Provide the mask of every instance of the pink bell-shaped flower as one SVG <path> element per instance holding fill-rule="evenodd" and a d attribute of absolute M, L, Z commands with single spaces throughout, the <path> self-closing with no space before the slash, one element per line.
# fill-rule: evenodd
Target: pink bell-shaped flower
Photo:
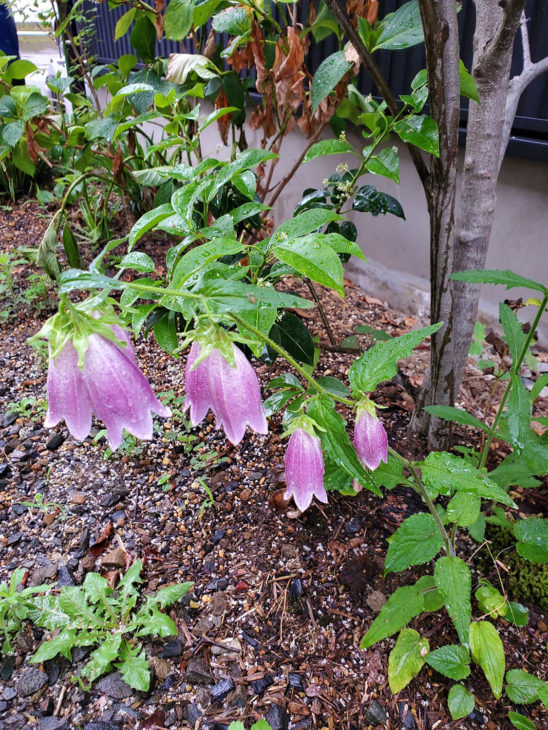
<path fill-rule="evenodd" d="M 387 464 L 388 454 L 388 444 L 386 431 L 380 420 L 375 416 L 373 403 L 369 402 L 371 404 L 364 407 L 359 407 L 355 424 L 354 433 L 354 444 L 358 458 L 363 465 L 374 471 L 379 465 L 381 461 Z"/>
<path fill-rule="evenodd" d="M 320 438 L 312 435 L 303 428 L 297 428 L 291 433 L 285 456 L 285 469 L 286 491 L 283 497 L 287 500 L 293 497 L 296 504 L 300 511 L 304 512 L 310 505 L 314 496 L 322 503 L 328 503 L 327 494 L 323 484 L 324 464 Z"/>
<path fill-rule="evenodd" d="M 64 419 L 71 434 L 78 440 L 82 440 L 90 433 L 92 412 L 105 423 L 109 444 L 112 449 L 118 448 L 121 442 L 123 428 L 139 439 L 151 439 L 153 426 L 151 411 L 168 418 L 172 412 L 156 398 L 148 381 L 137 366 L 132 345 L 127 334 L 121 328 L 114 326 L 113 331 L 118 338 L 129 343 L 124 348 L 98 334 L 89 334 L 82 370 L 78 363 L 78 355 L 72 341 L 68 341 L 54 360 L 50 356 L 47 385 L 49 407 L 44 424 L 49 429 Z"/>
<path fill-rule="evenodd" d="M 268 426 L 262 405 L 260 387 L 255 371 L 243 353 L 235 344 L 231 342 L 234 366 L 227 360 L 219 348 L 213 347 L 205 358 L 196 367 L 196 362 L 200 356 L 202 346 L 195 340 L 188 355 L 185 372 L 186 408 L 190 408 L 190 419 L 193 426 L 201 422 L 210 408 L 216 419 L 216 428 L 223 428 L 229 441 L 235 445 L 242 440 L 247 424 L 258 433 L 267 434 Z"/>

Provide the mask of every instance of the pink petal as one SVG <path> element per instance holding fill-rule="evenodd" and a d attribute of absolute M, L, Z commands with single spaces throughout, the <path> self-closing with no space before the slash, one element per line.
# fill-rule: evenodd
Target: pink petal
<path fill-rule="evenodd" d="M 323 503 L 328 503 L 327 494 L 323 485 L 324 465 L 320 439 L 309 434 L 303 429 L 296 429 L 291 435 L 285 457 L 285 475 L 287 488 L 283 498 L 288 499 L 293 498 L 300 511 L 304 512 L 310 505 L 314 496 Z"/>
<path fill-rule="evenodd" d="M 81 442 L 89 434 L 91 427 L 92 409 L 91 402 L 84 381 L 82 372 L 78 367 L 78 357 L 73 344 L 69 341 L 55 360 L 50 357 L 47 381 L 48 409 L 44 423 L 45 428 L 51 428 L 64 419 L 72 436 Z"/>
<path fill-rule="evenodd" d="M 359 413 L 355 424 L 354 435 L 354 444 L 358 457 L 363 464 L 372 470 L 376 469 L 379 465 L 381 460 L 387 464 L 388 452 L 388 444 L 386 431 L 379 419 L 364 410 Z"/>
<path fill-rule="evenodd" d="M 185 390 L 186 394 L 184 410 L 190 408 L 190 419 L 193 426 L 197 426 L 205 417 L 210 407 L 211 403 L 207 374 L 207 367 L 204 361 L 196 368 L 192 370 L 192 366 L 198 357 L 201 349 L 199 343 L 194 342 L 187 358 L 185 370 Z"/>

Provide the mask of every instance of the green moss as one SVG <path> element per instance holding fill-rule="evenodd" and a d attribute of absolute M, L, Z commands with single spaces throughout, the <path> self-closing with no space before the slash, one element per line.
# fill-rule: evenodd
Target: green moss
<path fill-rule="evenodd" d="M 487 526 L 486 537 L 490 542 L 490 549 L 493 556 L 498 558 L 508 567 L 509 572 L 505 574 L 507 582 L 508 599 L 526 603 L 534 603 L 543 610 L 548 611 L 548 564 L 537 564 L 526 560 L 517 554 L 515 550 L 515 539 L 509 531 L 497 526 Z M 478 562 L 478 567 L 484 573 L 490 572 L 493 568 L 493 563 L 488 551 L 484 548 L 481 552 Z"/>

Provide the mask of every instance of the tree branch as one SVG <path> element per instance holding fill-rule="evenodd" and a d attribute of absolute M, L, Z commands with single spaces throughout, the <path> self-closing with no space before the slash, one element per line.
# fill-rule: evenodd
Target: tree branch
<path fill-rule="evenodd" d="M 337 22 L 355 49 L 388 107 L 391 114 L 396 115 L 399 110 L 399 105 L 380 69 L 369 52 L 357 31 L 352 24 L 347 13 L 336 0 L 326 0 L 326 4 Z M 415 146 L 407 144 L 407 147 L 425 191 L 428 191 L 429 173 L 420 151 Z"/>
<path fill-rule="evenodd" d="M 525 0 L 501 0 L 498 4 L 502 9 L 503 13 L 500 25 L 492 42 L 484 50 L 480 57 L 473 76 L 490 76 L 493 66 L 497 66 L 497 61 L 507 50 L 513 46 L 517 29 L 525 4 Z M 482 9 L 484 13 L 492 13 L 493 9 L 488 7 L 486 0 L 476 0 L 476 11 L 479 15 Z"/>

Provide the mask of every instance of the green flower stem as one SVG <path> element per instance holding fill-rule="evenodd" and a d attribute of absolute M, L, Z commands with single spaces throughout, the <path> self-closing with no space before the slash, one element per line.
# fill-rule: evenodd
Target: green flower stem
<path fill-rule="evenodd" d="M 426 504 L 434 519 L 443 539 L 447 555 L 451 556 L 455 556 L 455 549 L 436 509 L 434 504 L 427 491 L 417 470 L 414 465 L 389 446 L 388 452 L 395 458 L 402 463 L 402 465 L 410 471 L 413 477 L 416 489 Z"/>
<path fill-rule="evenodd" d="M 356 407 L 357 402 L 353 400 L 335 395 L 318 384 L 312 376 L 283 348 L 266 335 L 235 313 L 230 313 L 229 316 L 236 322 L 246 329 L 250 331 L 271 347 L 289 362 L 290 365 L 318 391 L 323 395 L 327 396 L 333 400 L 347 405 L 352 408 Z"/>
<path fill-rule="evenodd" d="M 526 355 L 541 318 L 548 304 L 548 294 L 547 292 L 538 308 L 535 318 L 525 340 L 523 347 L 517 360 L 512 366 L 510 373 L 519 374 L 524 359 Z M 501 417 L 512 386 L 509 380 L 498 410 L 492 425 L 489 431 L 487 439 L 482 452 L 479 467 L 480 469 L 485 466 L 488 454 Z"/>

